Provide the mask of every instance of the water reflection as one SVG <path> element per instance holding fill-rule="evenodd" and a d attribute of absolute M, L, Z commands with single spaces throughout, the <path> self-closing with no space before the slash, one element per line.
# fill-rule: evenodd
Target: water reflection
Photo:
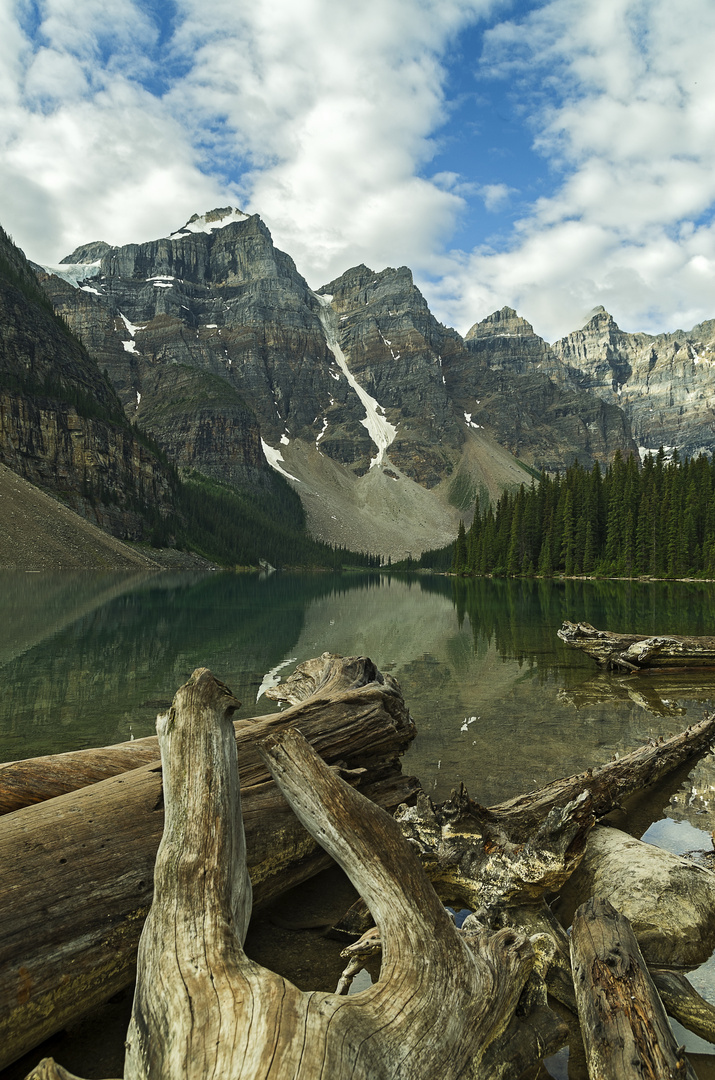
<path fill-rule="evenodd" d="M 627 677 L 599 672 L 593 661 L 562 643 L 555 634 L 565 618 L 623 632 L 699 634 L 709 630 L 714 588 L 708 584 L 459 580 L 437 577 L 388 578 L 377 575 L 239 575 L 194 573 L 123 577 L 118 575 L 0 575 L 0 601 L 6 617 L 0 632 L 0 672 L 4 692 L 0 709 L 0 760 L 138 737 L 153 732 L 156 713 L 197 665 L 210 666 L 244 702 L 244 716 L 273 710 L 274 704 L 256 695 L 270 671 L 284 678 L 297 663 L 326 651 L 368 655 L 398 679 L 420 732 L 404 763 L 438 800 L 463 780 L 475 798 L 489 804 L 622 753 L 651 737 L 672 733 L 701 716 L 715 696 L 715 680 L 709 675 Z"/>

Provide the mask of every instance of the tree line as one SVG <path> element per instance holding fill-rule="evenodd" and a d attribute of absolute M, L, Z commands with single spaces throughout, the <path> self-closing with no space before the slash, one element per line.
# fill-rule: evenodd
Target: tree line
<path fill-rule="evenodd" d="M 579 575 L 679 577 L 690 576 L 715 576 L 715 462 L 705 455 L 681 460 L 676 449 L 668 459 L 662 447 L 656 455 L 648 455 L 640 468 L 636 457 L 617 454 L 604 472 L 597 462 L 589 472 L 576 462 L 562 475 L 549 476 L 543 471 L 537 484 L 502 494 L 495 506 L 478 500 L 470 528 L 461 523 L 456 541 L 447 548 L 424 553 L 419 565 L 466 575 L 525 576 Z"/>

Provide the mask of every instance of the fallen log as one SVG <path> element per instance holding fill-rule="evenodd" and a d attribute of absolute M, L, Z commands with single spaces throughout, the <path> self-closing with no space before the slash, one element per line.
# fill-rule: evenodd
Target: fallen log
<path fill-rule="evenodd" d="M 0 820 L 0 907 L 3 931 L 0 940 L 0 1069 L 72 1020 L 113 995 L 133 980 L 138 940 L 153 894 L 153 867 L 164 824 L 161 765 L 158 761 L 7 815 Z M 329 864 L 329 857 L 301 826 L 276 787 L 254 741 L 297 724 L 329 764 L 341 769 L 364 793 L 390 810 L 416 792 L 417 782 L 400 774 L 399 757 L 415 731 L 396 685 L 386 676 L 374 677 L 374 664 L 325 656 L 321 660 L 327 688 L 281 714 L 258 720 L 237 732 L 246 783 L 243 808 L 255 902 L 260 905 Z"/>
<path fill-rule="evenodd" d="M 440 897 L 447 903 L 455 902 L 472 909 L 491 926 L 505 909 L 526 903 L 538 904 L 546 892 L 558 892 L 581 860 L 594 822 L 620 804 L 629 794 L 655 782 L 686 761 L 707 751 L 715 738 L 715 713 L 663 743 L 653 742 L 599 768 L 553 782 L 539 790 L 485 809 L 471 799 L 463 787 L 441 806 L 435 807 L 426 795 L 419 795 L 415 806 L 399 808 L 396 817 L 406 837 L 414 844 Z"/>
<path fill-rule="evenodd" d="M 249 767 L 261 767 L 263 779 L 269 780 L 268 771 L 261 765 L 253 747 L 257 737 L 264 737 L 272 726 L 281 728 L 287 724 L 296 724 L 343 706 L 352 708 L 354 694 L 359 692 L 361 706 L 369 707 L 371 698 L 376 707 L 392 715 L 396 726 L 405 731 L 405 748 L 414 736 L 415 730 L 399 690 L 389 675 L 383 675 L 368 657 L 341 657 L 325 653 L 301 664 L 285 682 L 268 690 L 265 696 L 277 701 L 288 701 L 292 707 L 281 712 L 257 718 L 241 718 L 234 723 L 239 751 L 239 763 L 246 785 L 258 781 L 247 771 Z M 0 815 L 97 783 L 102 780 L 159 760 L 158 740 L 156 735 L 109 746 L 73 751 L 0 764 Z M 356 752 L 362 755 L 369 749 L 363 741 Z M 373 759 L 381 750 L 379 743 L 371 755 Z M 346 751 L 351 749 L 346 739 Z"/>
<path fill-rule="evenodd" d="M 233 706 L 225 690 L 203 669 L 178 693 L 170 715 L 159 723 L 166 792 L 166 825 L 156 863 L 154 901 L 141 938 L 134 1005 L 126 1043 L 125 1080 L 156 1080 L 179 1076 L 194 1080 L 216 1075 L 232 1080 L 329 1077 L 339 1080 L 419 1080 L 437 1074 L 444 1080 L 470 1075 L 479 1080 L 492 1076 L 487 1050 L 506 1031 L 537 959 L 529 941 L 510 931 L 479 935 L 472 944 L 456 931 L 420 865 L 392 819 L 359 795 L 326 766 L 295 729 L 265 740 L 263 751 L 277 783 L 302 823 L 343 867 L 375 915 L 385 945 L 379 982 L 355 996 L 303 991 L 247 958 L 241 945 L 251 912 L 234 738 L 224 715 Z"/>
<path fill-rule="evenodd" d="M 569 925 L 574 910 L 594 894 L 608 901 L 627 918 L 647 963 L 661 967 L 696 967 L 710 957 L 715 947 L 715 873 L 707 868 L 635 838 L 615 828 L 597 826 L 590 834 L 582 861 L 562 891 L 556 912 L 563 925 Z"/>
<path fill-rule="evenodd" d="M 572 963 L 580 1023 L 585 1046 L 590 1080 L 642 1080 L 643 1076 L 696 1080 L 695 1074 L 673 1035 L 662 1003 L 648 972 L 627 919 L 621 915 L 606 901 L 594 897 L 579 908 L 574 919 L 571 940 Z"/>
<path fill-rule="evenodd" d="M 690 1031 L 709 1042 L 715 1043 L 715 1007 L 698 993 L 683 973 L 669 970 L 650 967 L 649 971 L 667 1013 Z"/>
<path fill-rule="evenodd" d="M 603 666 L 612 669 L 636 672 L 642 669 L 683 667 L 688 668 L 715 667 L 715 637 L 624 635 L 596 629 L 588 623 L 574 623 L 566 620 L 557 634 L 565 643 L 586 653 Z"/>

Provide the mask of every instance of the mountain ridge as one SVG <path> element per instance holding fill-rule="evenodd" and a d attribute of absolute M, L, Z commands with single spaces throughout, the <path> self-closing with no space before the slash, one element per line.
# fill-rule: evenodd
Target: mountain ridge
<path fill-rule="evenodd" d="M 576 458 L 585 466 L 609 463 L 614 453 L 637 454 L 631 422 L 643 438 L 644 420 L 634 386 L 624 393 L 631 356 L 647 346 L 618 330 L 610 316 L 596 312 L 570 344 L 547 344 L 515 310 L 506 307 L 475 324 L 464 337 L 435 319 L 406 266 L 375 271 L 360 264 L 313 292 L 289 255 L 276 248 L 262 218 L 226 206 L 194 217 L 168 237 L 114 248 L 98 240 L 79 246 L 57 266 L 42 270 L 42 283 L 55 306 L 109 376 L 131 421 L 142 424 L 178 465 L 238 486 L 269 487 L 272 468 L 284 472 L 301 497 L 314 535 L 338 544 L 367 531 L 384 552 L 397 557 L 452 537 L 480 491 L 492 496 L 529 478 L 528 469 L 563 469 Z M 672 351 L 674 335 L 665 335 L 663 349 Z"/>

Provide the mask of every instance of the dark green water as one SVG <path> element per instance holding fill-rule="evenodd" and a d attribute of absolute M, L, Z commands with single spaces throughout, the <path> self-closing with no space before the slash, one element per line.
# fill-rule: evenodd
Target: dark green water
<path fill-rule="evenodd" d="M 275 704 L 257 695 L 267 673 L 281 665 L 281 678 L 299 662 L 326 651 L 368 655 L 399 681 L 420 733 L 405 762 L 437 799 L 462 780 L 477 799 L 488 804 L 622 753 L 653 735 L 672 733 L 700 716 L 715 695 L 715 676 L 625 678 L 599 673 L 594 663 L 561 643 L 555 634 L 565 617 L 618 631 L 712 633 L 714 589 L 711 585 L 678 583 L 455 581 L 440 577 L 400 579 L 375 576 L 192 574 L 123 577 L 104 574 L 0 574 L 0 679 L 0 761 L 118 741 L 153 733 L 156 715 L 197 665 L 209 666 L 244 702 L 244 716 L 275 710 Z"/>

